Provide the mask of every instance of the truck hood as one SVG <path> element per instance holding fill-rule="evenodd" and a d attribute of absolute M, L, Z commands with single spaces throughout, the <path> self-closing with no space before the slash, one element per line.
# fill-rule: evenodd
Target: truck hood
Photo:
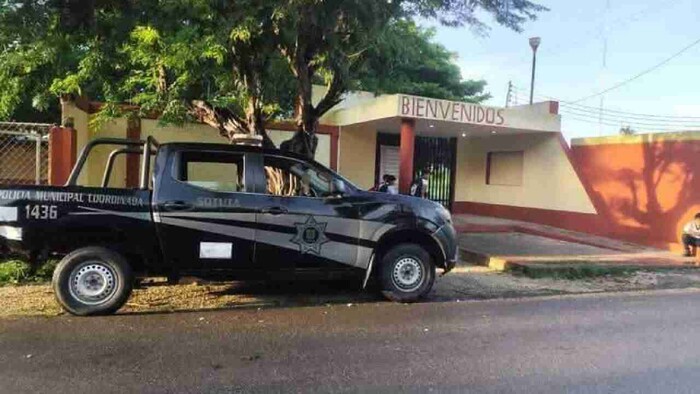
<path fill-rule="evenodd" d="M 439 226 L 451 221 L 451 217 L 449 211 L 440 204 L 426 199 L 401 194 L 395 195 L 381 192 L 363 191 L 357 191 L 364 197 L 378 202 L 391 203 L 401 205 L 404 210 L 412 212 L 418 218 L 430 221 Z"/>

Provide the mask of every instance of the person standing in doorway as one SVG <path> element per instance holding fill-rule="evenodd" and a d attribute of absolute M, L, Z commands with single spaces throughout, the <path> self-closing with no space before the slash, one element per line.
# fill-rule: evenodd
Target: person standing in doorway
<path fill-rule="evenodd" d="M 382 177 L 382 181 L 376 185 L 369 189 L 369 191 L 378 192 L 385 192 L 381 189 L 384 188 L 386 186 L 387 182 L 387 177 L 390 175 L 388 174 L 384 174 Z"/>
<path fill-rule="evenodd" d="M 383 183 L 378 189 L 379 192 L 387 193 L 392 194 L 398 194 L 398 189 L 396 184 L 398 179 L 394 176 L 389 174 L 383 175 Z"/>
<path fill-rule="evenodd" d="M 420 177 L 414 181 L 411 187 L 410 191 L 410 195 L 421 198 L 428 198 L 429 182 L 430 169 L 425 169 Z"/>
<path fill-rule="evenodd" d="M 396 177 L 392 175 L 388 175 L 387 177 L 386 188 L 386 192 L 389 194 L 398 194 L 398 188 L 397 179 Z"/>
<path fill-rule="evenodd" d="M 693 220 L 687 223 L 683 228 L 682 241 L 684 248 L 684 256 L 689 257 L 695 255 L 696 248 L 700 245 L 700 213 L 696 213 Z"/>

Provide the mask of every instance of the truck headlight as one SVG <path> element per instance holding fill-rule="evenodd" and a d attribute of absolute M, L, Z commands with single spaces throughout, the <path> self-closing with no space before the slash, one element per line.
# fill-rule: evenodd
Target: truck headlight
<path fill-rule="evenodd" d="M 444 206 L 440 205 L 439 206 L 438 211 L 438 215 L 441 220 L 446 223 L 451 223 L 452 221 L 450 212 Z"/>

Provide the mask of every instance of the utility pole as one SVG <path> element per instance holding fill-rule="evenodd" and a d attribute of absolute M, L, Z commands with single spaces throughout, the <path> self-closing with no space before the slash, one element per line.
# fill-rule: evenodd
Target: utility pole
<path fill-rule="evenodd" d="M 532 62 L 531 86 L 530 93 L 530 100 L 529 102 L 531 106 L 533 104 L 534 86 L 535 81 L 536 59 L 536 54 L 538 46 L 540 45 L 541 39 L 540 37 L 533 37 L 529 39 L 529 43 L 533 53 Z"/>
<path fill-rule="evenodd" d="M 506 108 L 510 106 L 512 90 L 513 88 L 512 81 L 509 81 L 508 83 L 507 96 L 506 94 L 505 106 Z"/>

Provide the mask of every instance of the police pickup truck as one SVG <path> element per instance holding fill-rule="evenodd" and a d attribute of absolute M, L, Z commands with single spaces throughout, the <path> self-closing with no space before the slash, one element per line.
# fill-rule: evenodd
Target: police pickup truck
<path fill-rule="evenodd" d="M 173 281 L 184 275 L 210 279 L 293 278 L 305 273 L 342 274 L 353 273 L 364 287 L 373 276 L 387 299 L 403 302 L 417 301 L 431 290 L 437 267 L 449 272 L 456 264 L 456 237 L 449 212 L 439 204 L 414 197 L 362 191 L 339 175 L 318 163 L 289 153 L 252 146 L 191 143 L 160 144 L 150 137 L 146 140 L 96 139 L 85 145 L 65 186 L 8 186 L 0 189 L 0 241 L 3 247 L 27 254 L 37 262 L 54 256 L 62 258 L 53 275 L 53 288 L 58 301 L 67 312 L 77 315 L 111 314 L 118 310 L 128 299 L 136 276 L 166 276 Z M 109 187 L 112 170 L 117 156 L 136 155 L 140 165 L 140 186 L 131 188 Z M 87 165 L 96 165 L 88 158 L 98 145 L 103 150 L 105 144 L 115 147 L 108 156 L 100 187 L 80 186 Z"/>

